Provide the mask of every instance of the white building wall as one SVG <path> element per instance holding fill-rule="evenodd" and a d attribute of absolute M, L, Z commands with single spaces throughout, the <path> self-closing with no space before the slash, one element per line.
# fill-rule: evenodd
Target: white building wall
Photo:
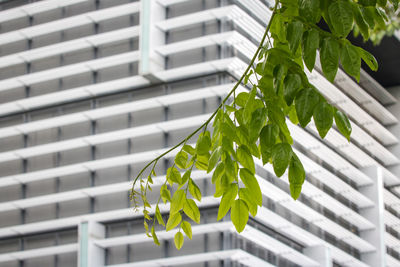
<path fill-rule="evenodd" d="M 276 179 L 270 166 L 257 165 L 258 178 L 264 193 L 264 206 L 241 235 L 237 235 L 228 219 L 216 223 L 217 199 L 213 199 L 208 175 L 195 173 L 197 184 L 207 192 L 201 205 L 202 223 L 193 227 L 193 241 L 187 240 L 181 252 L 174 249 L 172 232 L 158 232 L 162 246 L 157 247 L 143 233 L 141 215 L 133 212 L 129 198 L 129 191 L 132 179 L 149 160 L 178 141 L 207 118 L 242 73 L 256 47 L 270 14 L 267 1 L 244 0 L 154 0 L 150 2 L 125 0 L 44 0 L 3 10 L 0 17 L 0 266 L 161 266 L 362 266 L 400 266 L 400 194 L 398 136 L 398 90 L 389 93 L 365 73 L 359 86 L 340 70 L 334 86 L 325 80 L 317 67 L 308 77 L 327 99 L 349 114 L 353 128 L 352 140 L 350 144 L 333 128 L 324 140 L 320 140 L 314 126 L 305 129 L 292 125 L 290 130 L 295 140 L 296 151 L 305 166 L 307 177 L 302 196 L 295 202 L 290 197 L 286 178 Z M 158 166 L 158 186 L 173 154 Z"/>

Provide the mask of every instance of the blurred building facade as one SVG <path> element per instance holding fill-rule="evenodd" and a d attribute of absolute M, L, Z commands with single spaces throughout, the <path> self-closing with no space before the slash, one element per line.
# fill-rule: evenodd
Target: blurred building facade
<path fill-rule="evenodd" d="M 276 179 L 270 166 L 257 165 L 257 175 L 264 194 L 263 204 L 256 218 L 251 218 L 243 234 L 237 234 L 227 216 L 223 221 L 216 222 L 218 199 L 213 199 L 209 176 L 195 172 L 193 177 L 205 193 L 201 205 L 202 223 L 193 227 L 193 241 L 186 240 L 181 252 L 176 250 L 173 243 L 174 232 L 158 232 L 162 246 L 156 247 L 144 233 L 141 215 L 133 212 L 129 198 L 129 191 L 132 179 L 149 160 L 176 143 L 198 126 L 212 113 L 243 72 L 254 52 L 270 16 L 268 0 L 69 0 L 19 1 L 0 1 L 0 154 L 0 267 L 76 266 L 85 267 L 110 266 L 116 267 L 141 266 L 353 266 L 400 266 L 400 192 L 399 143 L 400 89 L 386 90 L 363 71 L 359 85 L 340 70 L 334 84 L 328 82 L 317 67 L 308 77 L 327 99 L 349 115 L 353 128 L 351 144 L 333 128 L 324 140 L 320 139 L 313 124 L 305 129 L 290 124 L 297 152 L 305 166 L 307 178 L 302 195 L 295 203 L 288 192 L 287 177 Z M 155 183 L 159 185 L 173 154 L 158 165 Z"/>

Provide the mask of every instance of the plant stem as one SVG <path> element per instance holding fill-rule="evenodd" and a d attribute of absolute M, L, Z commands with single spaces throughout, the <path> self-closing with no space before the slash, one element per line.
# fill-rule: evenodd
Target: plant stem
<path fill-rule="evenodd" d="M 190 134 L 184 139 L 180 142 L 157 157 L 148 163 L 139 173 L 135 178 L 133 184 L 133 188 L 137 181 L 143 173 L 149 166 L 180 146 L 185 143 L 190 139 L 202 129 L 210 123 L 217 113 L 219 109 L 221 109 L 225 103 L 240 85 L 257 58 L 258 54 L 263 46 L 265 41 L 266 37 L 270 37 L 268 35 L 271 25 L 271 21 L 272 22 L 279 4 L 279 0 L 277 0 L 273 9 L 273 12 L 267 26 L 259 45 L 254 55 L 246 69 L 240 78 L 228 94 L 223 100 L 218 107 L 210 117 L 199 127 Z"/>

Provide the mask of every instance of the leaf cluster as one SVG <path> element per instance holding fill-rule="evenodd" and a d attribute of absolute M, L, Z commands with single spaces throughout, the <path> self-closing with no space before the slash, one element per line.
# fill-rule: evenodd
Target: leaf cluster
<path fill-rule="evenodd" d="M 376 27 L 385 27 L 385 8 L 390 5 L 397 10 L 399 1 L 367 0 L 282 0 L 276 2 L 271 19 L 266 29 L 263 40 L 245 72 L 238 82 L 211 117 L 201 126 L 177 145 L 148 164 L 145 169 L 153 163 L 153 169 L 145 182 L 140 176 L 144 170 L 139 175 L 141 186 L 140 194 L 144 208 L 145 227 L 148 235 L 153 237 L 155 244 L 159 243 L 154 227 L 156 223 L 165 227 L 167 231 L 177 228 L 174 240 L 178 250 L 182 247 L 185 235 L 192 240 L 191 223 L 200 223 L 200 212 L 198 204 L 202 197 L 201 189 L 195 182 L 191 174 L 194 168 L 211 174 L 211 181 L 215 188 L 214 197 L 219 198 L 218 220 L 224 218 L 228 213 L 237 231 L 242 233 L 250 216 L 256 216 L 258 207 L 262 206 L 263 196 L 256 172 L 258 165 L 272 164 L 276 176 L 281 177 L 287 172 L 289 183 L 289 191 L 294 200 L 299 198 L 306 175 L 301 161 L 292 148 L 293 140 L 287 124 L 289 120 L 293 123 L 305 127 L 313 120 L 321 138 L 325 137 L 335 122 L 337 129 L 350 141 L 351 125 L 346 115 L 328 102 L 308 80 L 305 67 L 311 72 L 319 55 L 323 73 L 328 80 L 333 82 L 339 66 L 358 81 L 360 77 L 361 60 L 365 61 L 372 70 L 376 70 L 378 66 L 374 57 L 366 51 L 350 43 L 346 38 L 353 29 L 358 30 L 366 40 Z M 155 174 L 154 168 L 160 158 L 174 149 L 178 149 L 174 163 L 167 171 L 165 183 L 161 187 L 153 218 L 146 208 L 150 208 L 146 195 Z M 159 208 L 160 200 L 170 204 L 168 218 L 165 222 Z M 329 25 L 329 31 L 322 30 L 317 25 L 322 19 Z M 241 81 L 249 90 L 235 94 Z M 186 144 L 190 138 L 199 133 L 195 145 Z M 207 128 L 212 121 L 212 132 Z"/>

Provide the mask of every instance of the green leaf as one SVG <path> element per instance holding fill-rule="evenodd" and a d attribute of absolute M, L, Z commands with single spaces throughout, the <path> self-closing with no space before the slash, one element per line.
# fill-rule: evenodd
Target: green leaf
<path fill-rule="evenodd" d="M 316 52 L 319 47 L 319 34 L 318 30 L 312 28 L 303 35 L 303 39 L 302 46 L 303 46 L 302 53 L 304 62 L 306 66 L 310 72 L 313 70 L 315 63 L 316 56 Z"/>
<path fill-rule="evenodd" d="M 382 15 L 378 10 L 377 8 L 373 8 L 373 16 L 375 21 L 379 26 L 382 29 L 386 29 L 386 24 Z"/>
<path fill-rule="evenodd" d="M 210 136 L 208 131 L 203 134 L 200 135 L 196 144 L 196 150 L 197 154 L 202 155 L 208 154 L 209 151 L 211 146 L 211 141 Z"/>
<path fill-rule="evenodd" d="M 255 173 L 255 166 L 253 158 L 249 150 L 245 145 L 241 145 L 237 150 L 237 157 L 240 164 L 244 167 L 248 169 L 253 173 Z"/>
<path fill-rule="evenodd" d="M 320 57 L 322 69 L 325 76 L 329 81 L 333 82 L 337 72 L 338 68 L 339 56 L 340 50 L 338 42 L 334 39 L 330 37 L 324 39 L 322 44 Z"/>
<path fill-rule="evenodd" d="M 186 171 L 182 177 L 181 186 L 185 184 L 189 179 L 191 174 L 191 169 L 190 169 Z"/>
<path fill-rule="evenodd" d="M 235 172 L 235 168 L 234 163 L 231 158 L 230 155 L 227 155 L 225 158 L 224 162 L 225 168 L 225 173 L 228 177 L 230 181 L 238 180 L 237 179 L 237 173 Z"/>
<path fill-rule="evenodd" d="M 208 170 L 208 166 L 209 154 L 205 154 L 203 155 L 197 155 L 195 166 L 200 170 Z"/>
<path fill-rule="evenodd" d="M 165 224 L 163 219 L 158 205 L 156 207 L 155 215 L 157 220 L 159 224 L 165 226 Z"/>
<path fill-rule="evenodd" d="M 167 171 L 167 173 L 166 177 L 168 181 L 171 185 L 174 183 L 181 184 L 182 180 L 181 179 L 181 175 L 179 171 L 174 167 L 170 167 Z"/>
<path fill-rule="evenodd" d="M 365 50 L 360 47 L 357 47 L 358 50 L 361 57 L 364 61 L 369 67 L 372 71 L 377 71 L 378 67 L 378 64 L 375 58 L 372 54 Z"/>
<path fill-rule="evenodd" d="M 170 201 L 171 203 L 171 198 L 170 191 L 168 189 L 167 185 L 163 185 L 160 190 L 160 194 L 164 203 L 166 203 L 166 201 Z"/>
<path fill-rule="evenodd" d="M 267 109 L 265 108 L 258 108 L 252 113 L 252 117 L 250 121 L 249 128 L 249 142 L 255 142 L 258 138 L 259 135 L 262 128 L 265 124 L 267 120 Z"/>
<path fill-rule="evenodd" d="M 287 34 L 286 38 L 288 41 L 290 50 L 291 50 L 294 55 L 300 43 L 302 37 L 303 31 L 303 24 L 299 21 L 295 20 L 297 21 L 292 21 L 288 26 L 287 30 Z"/>
<path fill-rule="evenodd" d="M 379 6 L 384 7 L 386 7 L 387 1 L 388 0 L 377 0 Z"/>
<path fill-rule="evenodd" d="M 318 23 L 320 19 L 321 15 L 320 5 L 319 0 L 300 0 L 299 3 L 299 15 L 307 20 L 313 24 Z"/>
<path fill-rule="evenodd" d="M 375 0 L 358 0 L 358 3 L 364 6 L 376 6 L 377 1 Z"/>
<path fill-rule="evenodd" d="M 313 116 L 315 124 L 321 138 L 324 138 L 332 126 L 333 122 L 333 110 L 332 106 L 325 102 L 321 102 L 315 107 Z"/>
<path fill-rule="evenodd" d="M 230 184 L 229 186 L 222 196 L 218 211 L 218 215 L 217 220 L 221 220 L 227 213 L 231 207 L 232 203 L 236 197 L 238 193 L 238 186 L 235 184 Z"/>
<path fill-rule="evenodd" d="M 182 233 L 181 232 L 177 232 L 175 235 L 174 240 L 175 245 L 178 250 L 180 250 L 182 247 L 184 243 L 184 237 Z"/>
<path fill-rule="evenodd" d="M 179 212 L 172 215 L 170 215 L 169 219 L 168 219 L 166 227 L 166 231 L 168 231 L 176 227 L 182 221 L 182 217 L 180 213 Z"/>
<path fill-rule="evenodd" d="M 290 106 L 292 103 L 295 97 L 298 90 L 300 89 L 301 85 L 301 79 L 300 75 L 296 74 L 289 74 L 285 77 L 284 82 L 284 91 L 283 89 L 284 98 L 288 106 Z"/>
<path fill-rule="evenodd" d="M 196 204 L 194 200 L 190 199 L 187 199 L 185 204 L 183 208 L 184 213 L 195 222 L 198 223 L 200 223 L 200 213 L 199 209 Z"/>
<path fill-rule="evenodd" d="M 268 102 L 267 107 L 268 105 L 268 115 L 271 121 L 277 125 L 288 143 L 293 143 L 289 130 L 286 123 L 286 119 L 284 114 L 281 109 L 277 106 L 277 104 L 272 102 Z"/>
<path fill-rule="evenodd" d="M 188 184 L 188 188 L 190 193 L 193 197 L 199 201 L 201 201 L 201 192 L 198 186 L 196 185 L 192 179 L 190 179 Z"/>
<path fill-rule="evenodd" d="M 215 170 L 214 171 L 212 178 L 212 182 L 213 184 L 218 180 L 219 180 L 224 173 L 225 171 L 225 167 L 223 162 L 220 162 L 217 166 Z"/>
<path fill-rule="evenodd" d="M 242 92 L 238 94 L 235 99 L 235 104 L 241 107 L 244 107 L 246 103 L 248 98 L 249 98 L 249 93 L 245 92 Z"/>
<path fill-rule="evenodd" d="M 272 148 L 275 144 L 279 133 L 279 128 L 276 124 L 270 124 L 265 126 L 262 130 L 260 134 L 260 148 L 263 162 L 264 166 L 269 160 L 271 156 Z"/>
<path fill-rule="evenodd" d="M 363 17 L 367 24 L 368 24 L 369 28 L 373 29 L 375 27 L 374 12 L 375 7 L 360 7 L 360 9 L 362 13 Z"/>
<path fill-rule="evenodd" d="M 236 229 L 239 233 L 243 231 L 247 223 L 249 216 L 249 210 L 246 204 L 243 200 L 239 199 L 238 199 L 233 202 L 231 213 L 231 219 Z"/>
<path fill-rule="evenodd" d="M 155 232 L 154 225 L 153 225 L 151 229 L 151 234 L 153 238 L 154 243 L 159 246 L 160 244 L 160 243 Z"/>
<path fill-rule="evenodd" d="M 257 92 L 257 88 L 255 87 L 253 87 L 251 91 L 244 107 L 243 113 L 243 117 L 244 123 L 247 123 L 251 119 L 251 115 L 252 113 L 255 109 L 255 99 Z"/>
<path fill-rule="evenodd" d="M 355 20 L 356 23 L 363 37 L 364 41 L 367 41 L 369 37 L 369 30 L 368 26 L 361 13 L 361 11 L 358 5 L 358 4 L 352 2 L 352 9 Z"/>
<path fill-rule="evenodd" d="M 279 177 L 283 175 L 289 164 L 290 160 L 292 156 L 292 151 L 291 146 L 287 143 L 277 143 L 272 149 L 272 162 L 274 169 L 275 174 Z"/>
<path fill-rule="evenodd" d="M 254 195 L 248 188 L 240 188 L 239 191 L 239 198 L 245 201 L 249 209 L 250 214 L 254 217 L 256 216 L 258 208 Z"/>
<path fill-rule="evenodd" d="M 186 195 L 184 190 L 183 189 L 179 189 L 181 190 L 178 190 L 174 193 L 171 201 L 170 214 L 172 215 L 180 211 L 183 207 L 185 203 Z"/>
<path fill-rule="evenodd" d="M 186 145 L 183 146 L 182 150 L 188 153 L 193 156 L 194 155 L 196 151 L 195 150 L 192 146 L 186 144 Z"/>
<path fill-rule="evenodd" d="M 352 130 L 352 128 L 349 120 L 345 114 L 338 110 L 336 110 L 334 114 L 335 121 L 336 125 L 339 130 L 347 139 L 350 143 L 350 137 Z"/>
<path fill-rule="evenodd" d="M 304 88 L 306 89 L 301 90 L 296 97 L 295 101 L 295 105 L 297 116 L 301 126 L 304 128 L 310 121 L 313 114 L 314 109 L 318 103 L 320 98 L 318 94 L 311 88 Z"/>
<path fill-rule="evenodd" d="M 305 172 L 303 166 L 301 162 L 295 153 L 293 153 L 292 156 L 290 163 L 288 177 L 289 175 L 290 190 L 292 198 L 296 200 L 299 196 L 301 192 L 301 188 L 303 183 L 304 183 L 305 177 Z"/>
<path fill-rule="evenodd" d="M 184 169 L 187 167 L 188 156 L 186 152 L 182 151 L 178 152 L 175 158 L 175 163 L 179 168 Z"/>
<path fill-rule="evenodd" d="M 359 52 L 356 47 L 355 47 L 350 43 L 345 42 L 347 43 L 346 44 L 342 46 L 340 56 L 341 63 L 343 68 L 348 74 L 352 76 L 359 82 L 360 78 L 361 60 L 361 58 Z"/>
<path fill-rule="evenodd" d="M 284 18 L 278 13 L 277 13 L 272 21 L 270 29 L 271 34 L 281 42 L 285 42 L 286 40 L 286 27 Z"/>
<path fill-rule="evenodd" d="M 253 173 L 251 173 L 248 169 L 244 168 L 241 168 L 239 172 L 241 179 L 245 186 L 251 191 L 257 205 L 261 206 L 262 204 L 262 193 L 258 182 Z"/>
<path fill-rule="evenodd" d="M 210 157 L 208 165 L 207 173 L 211 172 L 214 168 L 218 162 L 221 156 L 222 152 L 222 147 L 218 147 L 218 148 L 214 150 Z"/>
<path fill-rule="evenodd" d="M 332 1 L 328 8 L 328 12 L 331 24 L 332 24 L 333 28 L 333 32 L 340 36 L 345 37 L 348 35 L 352 28 L 353 24 L 353 16 L 351 4 L 348 1 L 344 0 L 338 0 L 336 1 Z"/>
<path fill-rule="evenodd" d="M 192 238 L 192 228 L 190 223 L 186 221 L 183 221 L 181 224 L 181 226 L 187 237 L 188 236 L 191 240 Z"/>

